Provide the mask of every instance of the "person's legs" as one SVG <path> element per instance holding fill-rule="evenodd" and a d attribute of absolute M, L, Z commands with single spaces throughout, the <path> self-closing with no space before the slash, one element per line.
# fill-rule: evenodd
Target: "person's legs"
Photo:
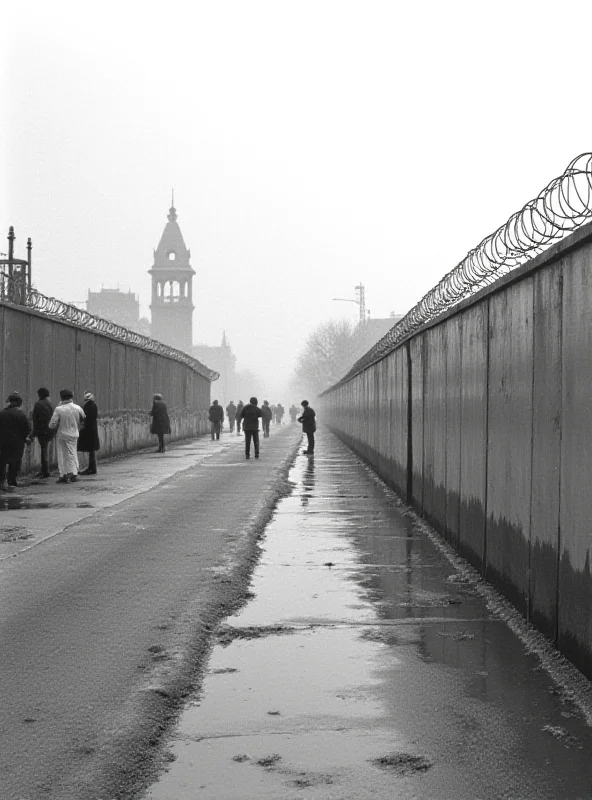
<path fill-rule="evenodd" d="M 215 429 L 216 439 L 219 440 L 220 438 L 221 427 L 221 423 L 222 422 L 218 421 L 215 424 Z"/>
<path fill-rule="evenodd" d="M 89 462 L 87 472 L 87 474 L 97 474 L 96 451 L 89 451 Z"/>
<path fill-rule="evenodd" d="M 253 430 L 252 435 L 254 446 L 255 454 L 255 458 L 259 458 L 259 431 L 254 431 Z"/>
<path fill-rule="evenodd" d="M 214 440 L 215 438 L 215 428 L 216 424 L 215 422 L 211 422 L 210 428 L 211 434 L 211 439 Z"/>
<path fill-rule="evenodd" d="M 38 439 L 40 447 L 41 455 L 41 477 L 49 477 L 49 459 L 48 454 L 49 442 L 49 438 L 45 436 L 39 436 Z"/>
<path fill-rule="evenodd" d="M 158 452 L 164 452 L 164 434 L 162 433 L 158 433 L 157 435 L 158 439 L 158 443 L 159 447 L 158 448 Z"/>
<path fill-rule="evenodd" d="M 315 443 L 314 432 L 311 431 L 306 433 L 308 441 L 308 454 L 313 454 L 314 452 Z"/>
<path fill-rule="evenodd" d="M 11 459 L 8 463 L 7 480 L 8 485 L 15 487 L 17 486 L 17 476 L 19 471 L 20 465 L 20 460 Z"/>
<path fill-rule="evenodd" d="M 58 482 L 67 483 L 67 445 L 64 439 L 59 436 L 56 440 L 56 445 L 58 466 L 59 476 L 60 476 Z"/>
<path fill-rule="evenodd" d="M 6 459 L 0 450 L 0 487 L 5 488 L 6 484 L 6 477 L 7 463 Z"/>
<path fill-rule="evenodd" d="M 67 473 L 72 481 L 77 480 L 79 468 L 77 445 L 77 440 L 73 438 L 71 439 L 66 439 L 67 447 Z"/>
<path fill-rule="evenodd" d="M 246 458 L 250 458 L 250 449 L 251 439 L 254 433 L 256 433 L 252 431 L 246 430 L 244 431 L 245 437 L 245 452 Z"/>

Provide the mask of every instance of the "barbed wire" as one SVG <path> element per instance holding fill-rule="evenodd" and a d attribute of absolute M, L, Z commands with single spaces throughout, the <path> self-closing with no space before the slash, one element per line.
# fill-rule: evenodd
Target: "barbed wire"
<path fill-rule="evenodd" d="M 396 324 L 363 356 L 358 360 L 341 380 L 321 394 L 336 388 L 395 349 L 401 342 L 424 325 L 468 297 L 545 250 L 549 246 L 575 230 L 592 218 L 592 152 L 585 152 L 572 160 L 562 175 L 552 180 L 539 194 L 511 216 L 508 221 L 470 250 L 463 260 L 447 274 Z"/>
<path fill-rule="evenodd" d="M 17 277 L 9 279 L 7 275 L 1 275 L 2 284 L 0 292 L 0 299 L 30 308 L 53 318 L 93 332 L 105 335 L 118 341 L 136 346 L 153 353 L 171 358 L 187 366 L 211 382 L 219 379 L 219 373 L 209 368 L 188 354 L 144 335 L 92 314 L 55 298 L 44 295 L 33 288 L 29 290 L 23 281 Z"/>

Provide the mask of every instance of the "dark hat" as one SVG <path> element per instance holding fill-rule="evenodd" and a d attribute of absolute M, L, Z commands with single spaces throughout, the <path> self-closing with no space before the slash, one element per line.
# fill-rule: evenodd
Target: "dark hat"
<path fill-rule="evenodd" d="M 67 389 L 63 389 L 61 390 L 60 391 L 60 397 L 62 400 L 67 399 L 73 398 L 73 393 L 71 390 Z"/>
<path fill-rule="evenodd" d="M 42 387 L 37 390 L 37 395 L 41 398 L 45 398 L 50 396 L 50 391 L 46 388 Z"/>
<path fill-rule="evenodd" d="M 17 392 L 16 391 L 11 393 L 8 397 L 7 402 L 17 402 L 22 403 L 22 399 L 21 395 Z"/>
<path fill-rule="evenodd" d="M 256 406 L 258 401 L 256 397 L 251 397 L 249 403 Z"/>

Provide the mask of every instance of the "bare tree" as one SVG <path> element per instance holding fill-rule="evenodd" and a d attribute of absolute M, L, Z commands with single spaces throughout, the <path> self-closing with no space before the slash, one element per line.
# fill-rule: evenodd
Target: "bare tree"
<path fill-rule="evenodd" d="M 315 397 L 321 392 L 340 379 L 348 370 L 354 362 L 351 346 L 355 328 L 348 320 L 335 322 L 331 321 L 319 326 L 308 338 L 303 350 L 297 358 L 294 379 L 292 383 L 294 392 L 299 392 L 311 397 Z"/>

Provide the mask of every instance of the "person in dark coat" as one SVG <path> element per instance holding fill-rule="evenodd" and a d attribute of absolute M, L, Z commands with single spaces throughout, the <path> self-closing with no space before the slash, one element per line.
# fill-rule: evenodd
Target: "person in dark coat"
<path fill-rule="evenodd" d="M 272 417 L 272 410 L 269 405 L 269 401 L 265 400 L 261 409 L 261 413 L 263 433 L 264 438 L 268 438 L 270 434 L 270 424 Z"/>
<path fill-rule="evenodd" d="M 164 436 L 171 433 L 170 421 L 166 404 L 163 402 L 161 393 L 153 395 L 153 404 L 150 413 L 152 417 L 152 421 L 150 429 L 151 433 L 157 435 L 159 446 L 157 452 L 161 453 L 165 452 Z"/>
<path fill-rule="evenodd" d="M 234 430 L 235 421 L 237 413 L 237 408 L 231 399 L 226 408 L 227 417 L 228 417 L 230 433 L 232 433 Z"/>
<path fill-rule="evenodd" d="M 289 410 L 290 417 L 293 424 L 297 421 L 298 410 L 297 408 L 293 403 Z"/>
<path fill-rule="evenodd" d="M 6 408 L 0 411 L 0 490 L 10 491 L 17 486 L 17 478 L 24 451 L 25 443 L 29 440 L 30 426 L 26 415 L 20 407 L 22 403 L 22 398 L 18 392 L 14 392 L 9 395 Z"/>
<path fill-rule="evenodd" d="M 275 415 L 276 423 L 277 424 L 281 426 L 282 425 L 282 421 L 285 410 L 282 404 L 278 403 L 276 407 Z"/>
<path fill-rule="evenodd" d="M 48 455 L 49 443 L 53 437 L 54 433 L 49 427 L 49 422 L 52 417 L 54 409 L 49 397 L 51 392 L 46 388 L 42 387 L 37 390 L 38 400 L 35 404 L 32 413 L 32 431 L 28 440 L 31 444 L 36 437 L 40 445 L 41 455 L 41 471 L 35 475 L 39 478 L 49 478 L 49 459 Z"/>
<path fill-rule="evenodd" d="M 208 418 L 211 424 L 211 436 L 212 440 L 219 440 L 221 428 L 224 417 L 224 413 L 223 408 L 219 405 L 218 400 L 214 400 L 212 405 L 209 407 Z"/>
<path fill-rule="evenodd" d="M 303 408 L 303 414 L 297 419 L 302 425 L 303 434 L 304 432 L 307 436 L 308 442 L 308 448 L 302 452 L 303 454 L 310 455 L 314 455 L 315 441 L 314 434 L 316 430 L 315 412 L 309 405 L 308 400 L 303 400 L 301 404 Z"/>
<path fill-rule="evenodd" d="M 236 418 L 237 435 L 240 435 L 241 431 L 241 414 L 244 407 L 242 400 L 240 400 L 237 406 L 236 414 Z"/>
<path fill-rule="evenodd" d="M 98 433 L 98 408 L 94 396 L 91 392 L 85 392 L 83 410 L 85 414 L 85 422 L 83 427 L 80 432 L 77 445 L 77 450 L 81 452 L 87 452 L 89 459 L 88 467 L 79 474 L 86 475 L 92 475 L 97 474 L 96 451 L 100 449 L 100 443 Z"/>
<path fill-rule="evenodd" d="M 241 417 L 243 424 L 243 428 L 245 435 L 245 449 L 246 459 L 250 459 L 250 444 L 252 439 L 254 446 L 255 454 L 255 458 L 259 459 L 259 420 L 262 416 L 262 411 L 257 405 L 258 401 L 256 397 L 251 397 L 249 404 L 245 405 L 241 412 Z"/>

